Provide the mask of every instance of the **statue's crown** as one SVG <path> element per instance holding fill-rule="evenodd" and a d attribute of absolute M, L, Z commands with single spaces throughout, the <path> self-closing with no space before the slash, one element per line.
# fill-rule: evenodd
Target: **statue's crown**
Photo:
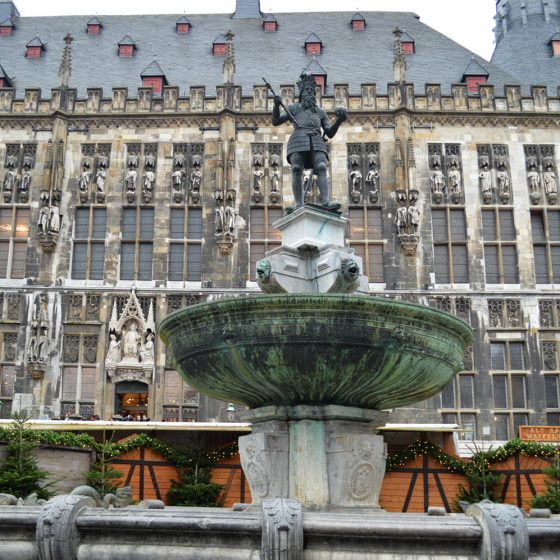
<path fill-rule="evenodd" d="M 300 94 L 307 86 L 311 86 L 314 88 L 316 84 L 314 76 L 307 71 L 303 71 L 301 75 L 299 81 L 298 79 L 297 84 Z"/>

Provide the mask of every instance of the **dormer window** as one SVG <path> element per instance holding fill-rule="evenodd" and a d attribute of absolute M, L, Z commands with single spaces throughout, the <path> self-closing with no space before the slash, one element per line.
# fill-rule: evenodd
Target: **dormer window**
<path fill-rule="evenodd" d="M 13 33 L 12 32 L 14 26 L 12 20 L 9 18 L 4 21 L 0 23 L 0 36 L 9 36 Z"/>
<path fill-rule="evenodd" d="M 34 39 L 26 44 L 27 51 L 26 52 L 26 58 L 39 58 L 43 52 L 45 44 L 41 40 L 37 35 Z"/>
<path fill-rule="evenodd" d="M 154 60 L 145 70 L 141 73 L 142 83 L 144 87 L 152 87 L 154 95 L 161 95 L 164 85 L 167 85 L 166 77 L 158 62 Z"/>
<path fill-rule="evenodd" d="M 551 38 L 549 42 L 549 43 L 552 47 L 552 53 L 554 57 L 556 57 L 560 56 L 560 32 L 557 31 Z"/>
<path fill-rule="evenodd" d="M 134 51 L 136 47 L 134 40 L 129 36 L 131 35 L 126 35 L 118 44 L 118 49 L 119 49 L 118 53 L 120 57 L 131 57 L 134 55 Z"/>
<path fill-rule="evenodd" d="M 226 37 L 222 32 L 213 42 L 213 55 L 218 56 L 225 56 L 228 46 Z"/>
<path fill-rule="evenodd" d="M 404 30 L 401 35 L 401 42 L 402 50 L 405 55 L 410 55 L 415 53 L 415 42 L 413 38 L 407 33 Z"/>
<path fill-rule="evenodd" d="M 352 29 L 355 31 L 365 31 L 366 21 L 364 16 L 357 12 L 356 12 L 352 18 L 351 23 Z"/>
<path fill-rule="evenodd" d="M 176 23 L 176 33 L 185 34 L 189 32 L 191 25 L 189 20 L 186 16 L 182 16 Z"/>
<path fill-rule="evenodd" d="M 311 33 L 308 37 L 305 42 L 305 46 L 307 54 L 311 56 L 312 55 L 320 55 L 322 52 L 322 42 L 318 36 L 314 33 Z"/>
<path fill-rule="evenodd" d="M 324 68 L 314 58 L 305 69 L 305 71 L 313 76 L 317 85 L 321 88 L 321 93 L 324 94 L 326 86 L 327 74 Z"/>
<path fill-rule="evenodd" d="M 97 35 L 101 32 L 102 22 L 96 17 L 92 17 L 87 23 L 87 34 L 90 35 Z"/>
<path fill-rule="evenodd" d="M 263 28 L 265 32 L 276 32 L 277 30 L 278 24 L 277 20 L 274 15 L 273 15 L 269 13 L 263 19 Z"/>
<path fill-rule="evenodd" d="M 461 82 L 467 84 L 467 93 L 473 95 L 478 95 L 478 86 L 486 83 L 489 75 L 487 71 L 477 62 L 473 56 L 467 68 L 464 72 L 462 77 Z"/>

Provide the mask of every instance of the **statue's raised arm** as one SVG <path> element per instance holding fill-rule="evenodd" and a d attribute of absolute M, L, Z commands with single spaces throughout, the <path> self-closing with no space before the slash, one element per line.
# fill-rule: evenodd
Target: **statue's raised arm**
<path fill-rule="evenodd" d="M 336 108 L 335 113 L 336 119 L 334 123 L 330 122 L 324 110 L 317 105 L 315 94 L 316 84 L 313 76 L 304 72 L 297 83 L 299 90 L 299 102 L 285 107 L 279 96 L 275 95 L 272 117 L 272 124 L 277 126 L 289 121 L 293 122 L 294 130 L 288 142 L 287 158 L 292 170 L 292 188 L 296 207 L 304 205 L 304 195 L 302 183 L 304 169 L 313 169 L 313 173 L 317 176 L 317 184 L 319 188 L 321 204 L 330 210 L 338 210 L 341 205 L 330 201 L 328 179 L 327 175 L 328 159 L 327 149 L 324 137 L 332 138 L 336 134 L 341 123 L 345 121 L 347 117 L 346 108 Z"/>

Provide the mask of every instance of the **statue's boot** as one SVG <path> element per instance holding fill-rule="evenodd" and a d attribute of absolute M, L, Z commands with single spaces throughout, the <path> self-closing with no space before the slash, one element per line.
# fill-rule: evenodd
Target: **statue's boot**
<path fill-rule="evenodd" d="M 331 201 L 329 199 L 328 178 L 326 172 L 320 171 L 317 176 L 317 184 L 319 188 L 320 196 L 320 201 L 323 207 L 330 211 L 337 211 L 341 208 L 341 204 L 337 202 Z"/>
<path fill-rule="evenodd" d="M 294 172 L 292 168 L 292 187 L 294 198 L 295 206 L 296 208 L 304 204 L 303 195 L 302 181 L 303 177 L 303 172 Z"/>

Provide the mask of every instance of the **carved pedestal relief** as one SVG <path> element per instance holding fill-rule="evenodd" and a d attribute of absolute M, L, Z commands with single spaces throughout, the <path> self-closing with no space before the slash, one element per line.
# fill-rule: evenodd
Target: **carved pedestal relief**
<path fill-rule="evenodd" d="M 152 383 L 154 368 L 154 362 L 155 324 L 153 306 L 153 301 L 150 301 L 148 312 L 145 314 L 136 294 L 133 290 L 119 314 L 119 301 L 115 297 L 109 327 L 109 343 L 105 360 L 105 364 L 108 375 L 113 382 L 127 381 L 140 381 L 146 383 Z M 89 341 L 89 347 L 93 348 L 93 341 Z M 90 357 L 94 357 L 92 349 Z"/>
<path fill-rule="evenodd" d="M 380 176 L 379 167 L 379 144 L 349 144 L 347 147 L 347 161 L 348 177 L 349 199 L 351 204 L 378 204 L 380 194 L 379 181 Z"/>
<path fill-rule="evenodd" d="M 512 204 L 512 198 L 511 176 L 509 162 L 509 156 L 507 146 L 495 144 L 495 145 L 477 145 L 478 163 L 478 176 L 481 200 L 483 204 Z"/>
<path fill-rule="evenodd" d="M 428 144 L 428 152 L 430 175 L 430 180 L 433 204 L 451 203 L 452 204 L 464 204 L 464 194 L 462 165 L 460 147 L 458 144 L 446 144 L 443 146 L 439 144 Z"/>
<path fill-rule="evenodd" d="M 558 198 L 558 181 L 556 171 L 554 145 L 525 145 L 524 147 L 528 188 L 531 202 L 536 205 L 545 203 L 551 205 L 556 205 Z"/>
<path fill-rule="evenodd" d="M 31 186 L 32 172 L 35 164 L 36 144 L 8 144 L 6 147 L 5 171 L 2 186 L 2 194 L 3 202 L 8 203 L 14 202 L 25 203 L 29 202 L 29 195 Z"/>
<path fill-rule="evenodd" d="M 32 316 L 27 345 L 27 353 L 28 369 L 33 379 L 42 379 L 48 366 L 50 349 L 49 330 L 51 325 L 50 321 L 48 305 L 48 294 L 42 291 L 35 299 L 32 310 Z"/>

